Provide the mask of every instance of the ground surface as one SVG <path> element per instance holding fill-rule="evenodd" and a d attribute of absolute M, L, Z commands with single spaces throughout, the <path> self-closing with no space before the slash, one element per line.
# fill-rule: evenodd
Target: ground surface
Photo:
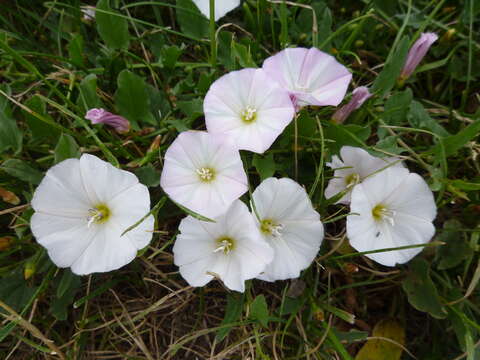
<path fill-rule="evenodd" d="M 111 1 L 111 10 L 101 1 L 103 19 L 83 20 L 79 1 L 16 1 L 0 1 L 0 187 L 1 191 L 0 286 L 1 308 L 0 359 L 58 358 L 53 351 L 68 359 L 349 359 L 480 359 L 479 342 L 480 322 L 479 291 L 480 183 L 479 146 L 480 10 L 479 1 L 336 1 L 304 0 L 292 2 L 249 0 L 218 23 L 218 51 L 214 60 L 208 21 L 186 10 L 190 1 Z M 329 121 L 334 109 L 327 107 L 304 110 L 295 126 L 290 126 L 264 157 L 244 153 L 252 188 L 268 175 L 293 177 L 307 189 L 326 226 L 326 237 L 315 263 L 297 280 L 273 283 L 250 281 L 244 295 L 227 291 L 218 281 L 200 289 L 189 288 L 172 263 L 171 248 L 179 221 L 185 214 L 168 200 L 157 213 L 157 231 L 150 246 L 133 262 L 117 272 L 81 277 L 55 267 L 32 236 L 28 225 L 32 210 L 27 203 L 47 168 L 64 159 L 87 151 L 135 173 L 149 187 L 154 205 L 164 197 L 158 183 L 164 152 L 180 130 L 204 128 L 202 100 L 211 82 L 230 70 L 260 66 L 265 58 L 287 46 L 315 46 L 334 55 L 354 73 L 352 86 L 369 85 L 377 94 L 340 126 Z M 435 239 L 412 263 L 392 268 L 383 267 L 354 252 L 345 240 L 345 218 L 349 208 L 328 204 L 322 193 L 332 173 L 322 165 L 344 145 L 360 146 L 378 155 L 396 155 L 405 159 L 410 170 L 418 172 L 429 182 L 439 208 Z M 406 50 L 422 31 L 434 31 L 440 36 L 415 74 L 401 87 L 396 82 Z M 134 127 L 126 136 L 82 120 L 87 109 L 100 106 L 128 117 Z"/>

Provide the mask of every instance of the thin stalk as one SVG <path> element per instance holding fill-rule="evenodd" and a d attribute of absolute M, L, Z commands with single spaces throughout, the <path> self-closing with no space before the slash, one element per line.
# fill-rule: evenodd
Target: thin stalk
<path fill-rule="evenodd" d="M 215 13 L 215 0 L 209 0 L 210 2 L 210 27 L 209 25 L 210 33 L 210 41 L 211 55 L 211 59 L 210 59 L 212 67 L 216 66 L 217 51 L 216 38 L 216 34 Z"/>

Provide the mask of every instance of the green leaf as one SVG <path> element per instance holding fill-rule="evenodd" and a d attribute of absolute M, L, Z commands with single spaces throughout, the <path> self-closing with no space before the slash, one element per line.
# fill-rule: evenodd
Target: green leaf
<path fill-rule="evenodd" d="M 8 101 L 4 96 L 0 96 L 0 152 L 4 153 L 3 152 L 8 149 L 12 149 L 15 153 L 19 153 L 22 148 L 22 133 L 18 127 L 16 121 L 13 117 Z"/>
<path fill-rule="evenodd" d="M 408 110 L 407 118 L 409 122 L 412 127 L 431 131 L 433 133 L 441 137 L 445 137 L 450 135 L 437 121 L 430 117 L 430 116 L 421 103 L 413 100 L 410 105 L 409 112 Z"/>
<path fill-rule="evenodd" d="M 478 119 L 454 135 L 449 136 L 441 140 L 443 144 L 445 151 L 446 156 L 450 156 L 455 154 L 459 150 L 465 146 L 468 142 L 472 140 L 479 135 L 480 131 L 480 119 Z M 435 153 L 441 153 L 441 147 L 439 143 L 433 147 L 432 151 Z"/>
<path fill-rule="evenodd" d="M 70 60 L 75 66 L 82 67 L 84 66 L 83 55 L 84 41 L 82 35 L 78 34 L 74 34 L 68 45 L 68 49 Z"/>
<path fill-rule="evenodd" d="M 99 97 L 97 93 L 97 76 L 94 74 L 89 74 L 82 80 L 79 86 L 80 95 L 77 102 L 79 106 L 83 107 L 86 111 L 93 108 L 103 108 L 103 104 Z"/>
<path fill-rule="evenodd" d="M 331 153 L 336 154 L 340 152 L 340 148 L 345 145 L 355 146 L 360 147 L 366 147 L 365 142 L 371 134 L 370 126 L 350 125 L 336 124 L 332 123 L 328 123 L 324 130 L 324 135 L 325 139 L 332 140 L 327 143 L 326 144 L 331 152 Z"/>
<path fill-rule="evenodd" d="M 31 131 L 33 140 L 36 141 L 55 143 L 59 137 L 60 133 L 59 129 L 58 129 L 43 121 L 42 121 L 35 116 L 26 111 L 22 110 L 23 114 L 28 125 Z M 45 103 L 39 96 L 35 95 L 26 101 L 24 105 L 31 110 L 47 119 L 52 123 L 54 123 L 53 119 L 47 112 Z"/>
<path fill-rule="evenodd" d="M 57 287 L 56 297 L 61 298 L 71 286 L 72 282 L 73 282 L 80 277 L 72 273 L 70 269 L 66 268 L 68 269 L 63 270 L 63 274 Z"/>
<path fill-rule="evenodd" d="M 98 32 L 100 36 L 109 48 L 114 49 L 128 49 L 130 38 L 127 19 L 114 14 L 120 14 L 109 6 L 109 0 L 99 0 L 96 6 L 97 10 L 104 10 L 102 11 L 96 11 L 95 20 Z"/>
<path fill-rule="evenodd" d="M 399 126 L 404 125 L 409 108 L 413 97 L 412 92 L 409 88 L 401 92 L 397 92 L 388 98 L 385 104 L 385 110 L 383 114 L 382 113 L 382 118 L 387 125 L 395 126 Z M 387 130 L 381 127 L 378 131 L 378 137 L 383 138 L 387 135 Z"/>
<path fill-rule="evenodd" d="M 182 120 L 187 127 L 188 130 L 192 122 L 198 118 L 203 115 L 203 99 L 194 99 L 189 101 L 178 101 L 177 106 L 180 110 L 183 113 L 188 117 Z"/>
<path fill-rule="evenodd" d="M 262 326 L 266 327 L 268 326 L 269 314 L 268 307 L 264 295 L 258 295 L 253 301 L 251 304 L 250 309 L 250 317 L 255 320 L 259 322 Z"/>
<path fill-rule="evenodd" d="M 138 124 L 143 122 L 156 124 L 155 120 L 150 112 L 150 99 L 145 80 L 128 70 L 123 70 L 119 75 L 117 79 L 117 84 L 118 88 L 115 94 L 115 102 L 120 114 L 128 119 L 137 128 Z"/>
<path fill-rule="evenodd" d="M 155 187 L 159 185 L 160 181 L 160 172 L 157 170 L 155 168 L 151 163 L 147 165 L 139 168 L 135 170 L 135 174 L 139 179 L 140 182 L 145 185 L 149 187 Z"/>
<path fill-rule="evenodd" d="M 67 134 L 62 134 L 55 148 L 54 153 L 55 158 L 54 159 L 55 163 L 58 163 L 66 159 L 71 158 L 75 158 L 79 157 L 80 153 L 79 148 L 73 137 Z"/>
<path fill-rule="evenodd" d="M 24 280 L 23 276 L 21 271 L 16 271 L 15 273 L 9 276 L 1 278 L 0 285 L 0 299 L 15 310 L 19 312 L 25 307 L 36 291 L 39 287 L 30 287 L 28 282 Z"/>
<path fill-rule="evenodd" d="M 250 51 L 250 48 L 247 48 L 247 46 L 234 42 L 232 42 L 232 50 L 240 65 L 245 68 L 256 68 L 258 67 L 256 63 L 254 61 Z"/>
<path fill-rule="evenodd" d="M 458 265 L 472 254 L 473 250 L 469 245 L 467 239 L 463 236 L 462 225 L 457 219 L 450 219 L 443 224 L 444 231 L 435 239 L 447 243 L 437 249 L 437 259 L 439 260 L 437 268 L 441 270 L 452 268 Z"/>
<path fill-rule="evenodd" d="M 400 147 L 399 147 L 397 142 L 398 136 L 386 136 L 386 137 L 376 143 L 375 148 L 378 149 L 382 150 L 389 153 L 396 154 L 400 154 L 406 150 Z"/>
<path fill-rule="evenodd" d="M 66 269 L 63 274 L 61 278 L 57 287 L 57 291 L 56 296 L 51 303 L 50 312 L 54 315 L 57 320 L 64 321 L 68 318 L 68 311 L 74 300 L 75 296 L 79 289 L 81 285 L 81 278 L 73 273 L 68 269 Z"/>
<path fill-rule="evenodd" d="M 18 159 L 8 159 L 2 164 L 1 169 L 8 173 L 10 175 L 20 179 L 20 180 L 37 185 L 39 184 L 42 179 L 44 175 L 39 171 L 33 168 L 26 162 Z"/>
<path fill-rule="evenodd" d="M 166 46 L 162 48 L 161 55 L 161 60 L 164 67 L 168 69 L 172 69 L 174 68 L 176 64 L 178 59 L 182 53 L 184 49 L 174 45 L 171 46 Z"/>
<path fill-rule="evenodd" d="M 400 360 L 403 350 L 401 346 L 405 346 L 405 329 L 398 321 L 391 319 L 384 319 L 376 324 L 373 330 L 372 336 L 375 339 L 369 339 L 363 346 L 357 354 L 354 360 Z M 389 341 L 377 338 L 384 338 L 389 339 L 392 341 Z"/>
<path fill-rule="evenodd" d="M 269 154 L 265 156 L 263 156 L 256 154 L 254 155 L 252 163 L 253 165 L 256 169 L 259 174 L 262 181 L 267 178 L 271 177 L 275 174 L 276 166 L 275 161 L 272 153 Z"/>
<path fill-rule="evenodd" d="M 191 37 L 199 39 L 208 37 L 209 31 L 209 20 L 204 16 L 200 12 L 196 5 L 190 0 L 176 0 L 177 7 L 176 14 L 177 20 L 183 33 Z"/>
<path fill-rule="evenodd" d="M 431 279 L 429 273 L 430 269 L 427 261 L 420 258 L 415 258 L 410 264 L 409 269 L 410 271 L 406 279 L 402 282 L 402 286 L 407 295 L 409 303 L 415 308 L 420 311 L 427 312 L 435 318 L 440 319 L 445 318 L 447 314 L 443 306 L 440 301 L 438 293 L 434 283 Z"/>
<path fill-rule="evenodd" d="M 480 182 L 470 182 L 458 179 L 457 179 L 450 182 L 451 185 L 458 189 L 468 191 L 476 191 L 480 190 Z"/>
<path fill-rule="evenodd" d="M 225 326 L 218 330 L 216 337 L 217 342 L 221 342 L 228 334 L 232 330 L 233 325 L 229 327 L 228 325 L 236 322 L 241 316 L 244 302 L 244 294 L 239 294 L 229 293 L 227 296 L 227 303 L 224 317 L 220 325 L 221 326 Z"/>
<path fill-rule="evenodd" d="M 373 92 L 376 92 L 380 97 L 384 97 L 393 87 L 395 85 L 396 81 L 399 76 L 405 62 L 407 54 L 409 49 L 410 41 L 407 36 L 403 36 L 399 42 L 397 47 L 388 59 L 383 69 L 377 77 L 373 84 L 372 88 Z"/>

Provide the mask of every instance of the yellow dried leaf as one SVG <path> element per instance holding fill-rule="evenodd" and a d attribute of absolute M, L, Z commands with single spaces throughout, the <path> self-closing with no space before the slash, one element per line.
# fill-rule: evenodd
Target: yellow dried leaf
<path fill-rule="evenodd" d="M 356 355 L 355 360 L 398 360 L 401 358 L 403 349 L 402 348 L 405 344 L 405 331 L 402 325 L 398 321 L 391 319 L 383 319 L 376 324 L 373 330 L 372 338 L 368 340 Z"/>
<path fill-rule="evenodd" d="M 2 199 L 4 201 L 10 204 L 17 205 L 20 203 L 20 199 L 12 192 L 0 187 L 0 196 Z"/>

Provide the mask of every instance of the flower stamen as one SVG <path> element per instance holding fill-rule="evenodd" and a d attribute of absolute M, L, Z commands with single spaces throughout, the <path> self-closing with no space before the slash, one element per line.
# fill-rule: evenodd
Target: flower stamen
<path fill-rule="evenodd" d="M 249 106 L 247 106 L 245 110 L 241 113 L 241 117 L 244 123 L 251 123 L 255 121 L 257 116 L 257 111 L 256 109 Z"/>
<path fill-rule="evenodd" d="M 265 234 L 275 237 L 279 237 L 282 235 L 281 232 L 283 230 L 284 226 L 281 224 L 274 221 L 270 219 L 265 219 L 261 221 L 260 227 L 261 231 Z"/>
<path fill-rule="evenodd" d="M 95 207 L 88 210 L 89 215 L 87 218 L 87 227 L 92 227 L 90 226 L 94 223 L 99 224 L 106 222 L 110 216 L 110 210 L 106 205 L 100 204 L 96 206 Z"/>
<path fill-rule="evenodd" d="M 395 224 L 394 217 L 396 213 L 396 212 L 392 210 L 381 204 L 377 204 L 372 210 L 372 214 L 373 218 L 377 221 L 386 221 L 392 226 L 396 225 Z"/>
<path fill-rule="evenodd" d="M 197 173 L 201 181 L 206 182 L 211 182 L 215 177 L 215 171 L 212 169 L 207 167 L 203 167 L 199 169 L 196 169 L 196 173 Z"/>
<path fill-rule="evenodd" d="M 217 240 L 217 244 L 219 245 L 213 252 L 215 253 L 221 251 L 226 255 L 230 253 L 230 251 L 232 251 L 234 247 L 234 242 L 231 238 L 225 237 L 224 237 Z"/>
<path fill-rule="evenodd" d="M 352 173 L 345 177 L 345 183 L 347 188 L 353 187 L 354 186 L 360 182 L 360 175 L 356 173 Z"/>

